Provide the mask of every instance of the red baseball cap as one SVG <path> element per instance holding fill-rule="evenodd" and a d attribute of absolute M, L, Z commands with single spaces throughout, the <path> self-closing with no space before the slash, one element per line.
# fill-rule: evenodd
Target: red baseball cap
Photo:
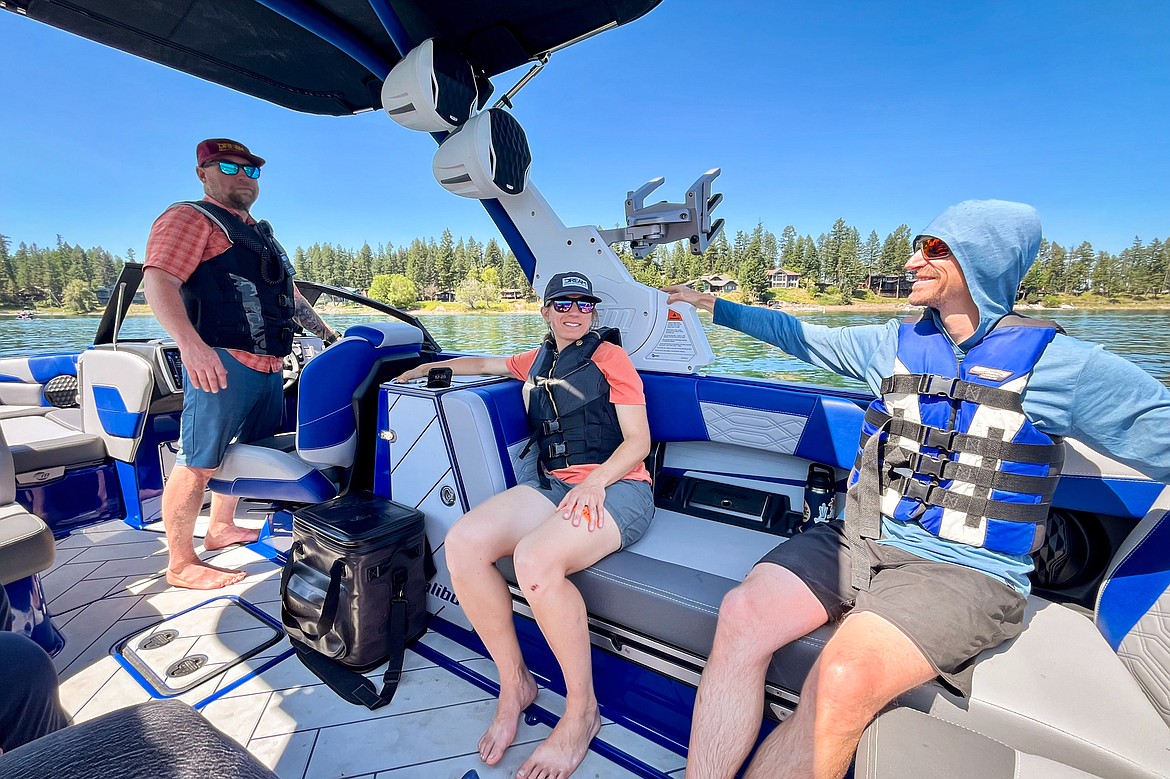
<path fill-rule="evenodd" d="M 265 160 L 251 153 L 246 146 L 234 140 L 219 138 L 205 140 L 199 143 L 196 149 L 197 165 L 201 166 L 206 163 L 230 156 L 239 156 L 247 159 L 257 166 L 265 165 Z"/>

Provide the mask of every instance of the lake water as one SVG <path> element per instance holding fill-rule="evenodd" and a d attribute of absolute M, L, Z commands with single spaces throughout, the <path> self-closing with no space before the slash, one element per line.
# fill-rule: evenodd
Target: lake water
<path fill-rule="evenodd" d="M 1170 311 L 1126 311 L 1091 312 L 1067 311 L 1043 312 L 1056 317 L 1069 334 L 1102 343 L 1111 350 L 1130 359 L 1170 387 Z M 546 330 L 540 317 L 530 314 L 508 315 L 430 315 L 421 318 L 424 325 L 446 351 L 498 354 L 508 354 L 534 347 Z M 729 329 L 711 325 L 709 316 L 701 314 L 716 360 L 703 372 L 750 376 L 858 388 L 862 385 L 804 364 L 777 349 Z M 48 317 L 26 321 L 0 317 L 0 357 L 52 352 L 80 351 L 90 344 L 100 318 L 94 317 Z M 882 323 L 890 318 L 890 313 L 801 313 L 803 320 L 833 326 Z M 122 338 L 165 337 L 165 333 L 153 317 L 130 317 L 122 327 Z M 369 320 L 371 317 L 332 315 L 327 318 L 338 329 Z"/>

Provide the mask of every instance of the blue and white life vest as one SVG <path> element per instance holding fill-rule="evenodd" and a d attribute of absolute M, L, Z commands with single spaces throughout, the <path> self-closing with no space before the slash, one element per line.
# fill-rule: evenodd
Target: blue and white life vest
<path fill-rule="evenodd" d="M 1037 361 L 1057 332 L 1055 323 L 1013 315 L 1006 316 L 958 363 L 950 341 L 929 316 L 901 324 L 894 373 L 882 382 L 881 395 L 867 410 L 858 457 L 850 477 L 850 489 L 874 485 L 880 490 L 880 513 L 902 522 L 916 522 L 938 537 L 1010 554 L 1028 554 L 1042 545 L 1047 514 L 1063 462 L 1062 441 L 1038 430 L 1022 409 L 1022 396 Z M 878 433 L 877 455 L 878 479 L 859 479 L 867 440 Z"/>

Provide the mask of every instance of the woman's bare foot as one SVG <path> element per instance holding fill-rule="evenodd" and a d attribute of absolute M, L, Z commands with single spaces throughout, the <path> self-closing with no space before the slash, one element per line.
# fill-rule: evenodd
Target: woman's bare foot
<path fill-rule="evenodd" d="M 204 548 L 208 551 L 213 551 L 221 549 L 237 544 L 247 544 L 255 542 L 258 538 L 260 533 L 259 529 L 251 529 L 230 525 L 225 529 L 213 533 L 210 528 L 204 538 Z"/>
<path fill-rule="evenodd" d="M 243 580 L 247 574 L 242 571 L 234 571 L 199 562 L 185 564 L 178 568 L 168 568 L 166 575 L 167 582 L 173 586 L 190 589 L 203 590 L 217 589 L 237 583 Z"/>
<path fill-rule="evenodd" d="M 493 721 L 479 741 L 478 750 L 481 760 L 489 766 L 495 766 L 502 758 L 505 751 L 512 743 L 518 730 L 519 716 L 537 698 L 538 686 L 530 673 L 525 671 L 520 683 L 513 689 L 507 690 L 502 687 Z"/>
<path fill-rule="evenodd" d="M 589 744 L 600 730 L 601 721 L 598 709 L 594 708 L 583 717 L 563 716 L 547 739 L 541 744 L 515 774 L 520 779 L 566 779 L 575 771 L 586 755 Z"/>

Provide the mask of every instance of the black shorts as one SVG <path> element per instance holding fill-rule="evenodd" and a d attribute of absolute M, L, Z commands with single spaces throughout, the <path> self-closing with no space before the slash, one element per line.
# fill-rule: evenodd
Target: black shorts
<path fill-rule="evenodd" d="M 867 611 L 877 614 L 899 628 L 920 649 L 946 686 L 964 696 L 969 696 L 974 656 L 1020 634 L 1026 601 L 1018 591 L 985 574 L 955 564 L 932 561 L 894 547 L 867 541 L 873 577 L 869 589 L 860 593 L 851 586 L 851 555 L 841 520 L 819 524 L 777 546 L 759 561 L 783 566 L 803 581 L 824 607 L 831 620 L 839 623 L 849 611 Z"/>

